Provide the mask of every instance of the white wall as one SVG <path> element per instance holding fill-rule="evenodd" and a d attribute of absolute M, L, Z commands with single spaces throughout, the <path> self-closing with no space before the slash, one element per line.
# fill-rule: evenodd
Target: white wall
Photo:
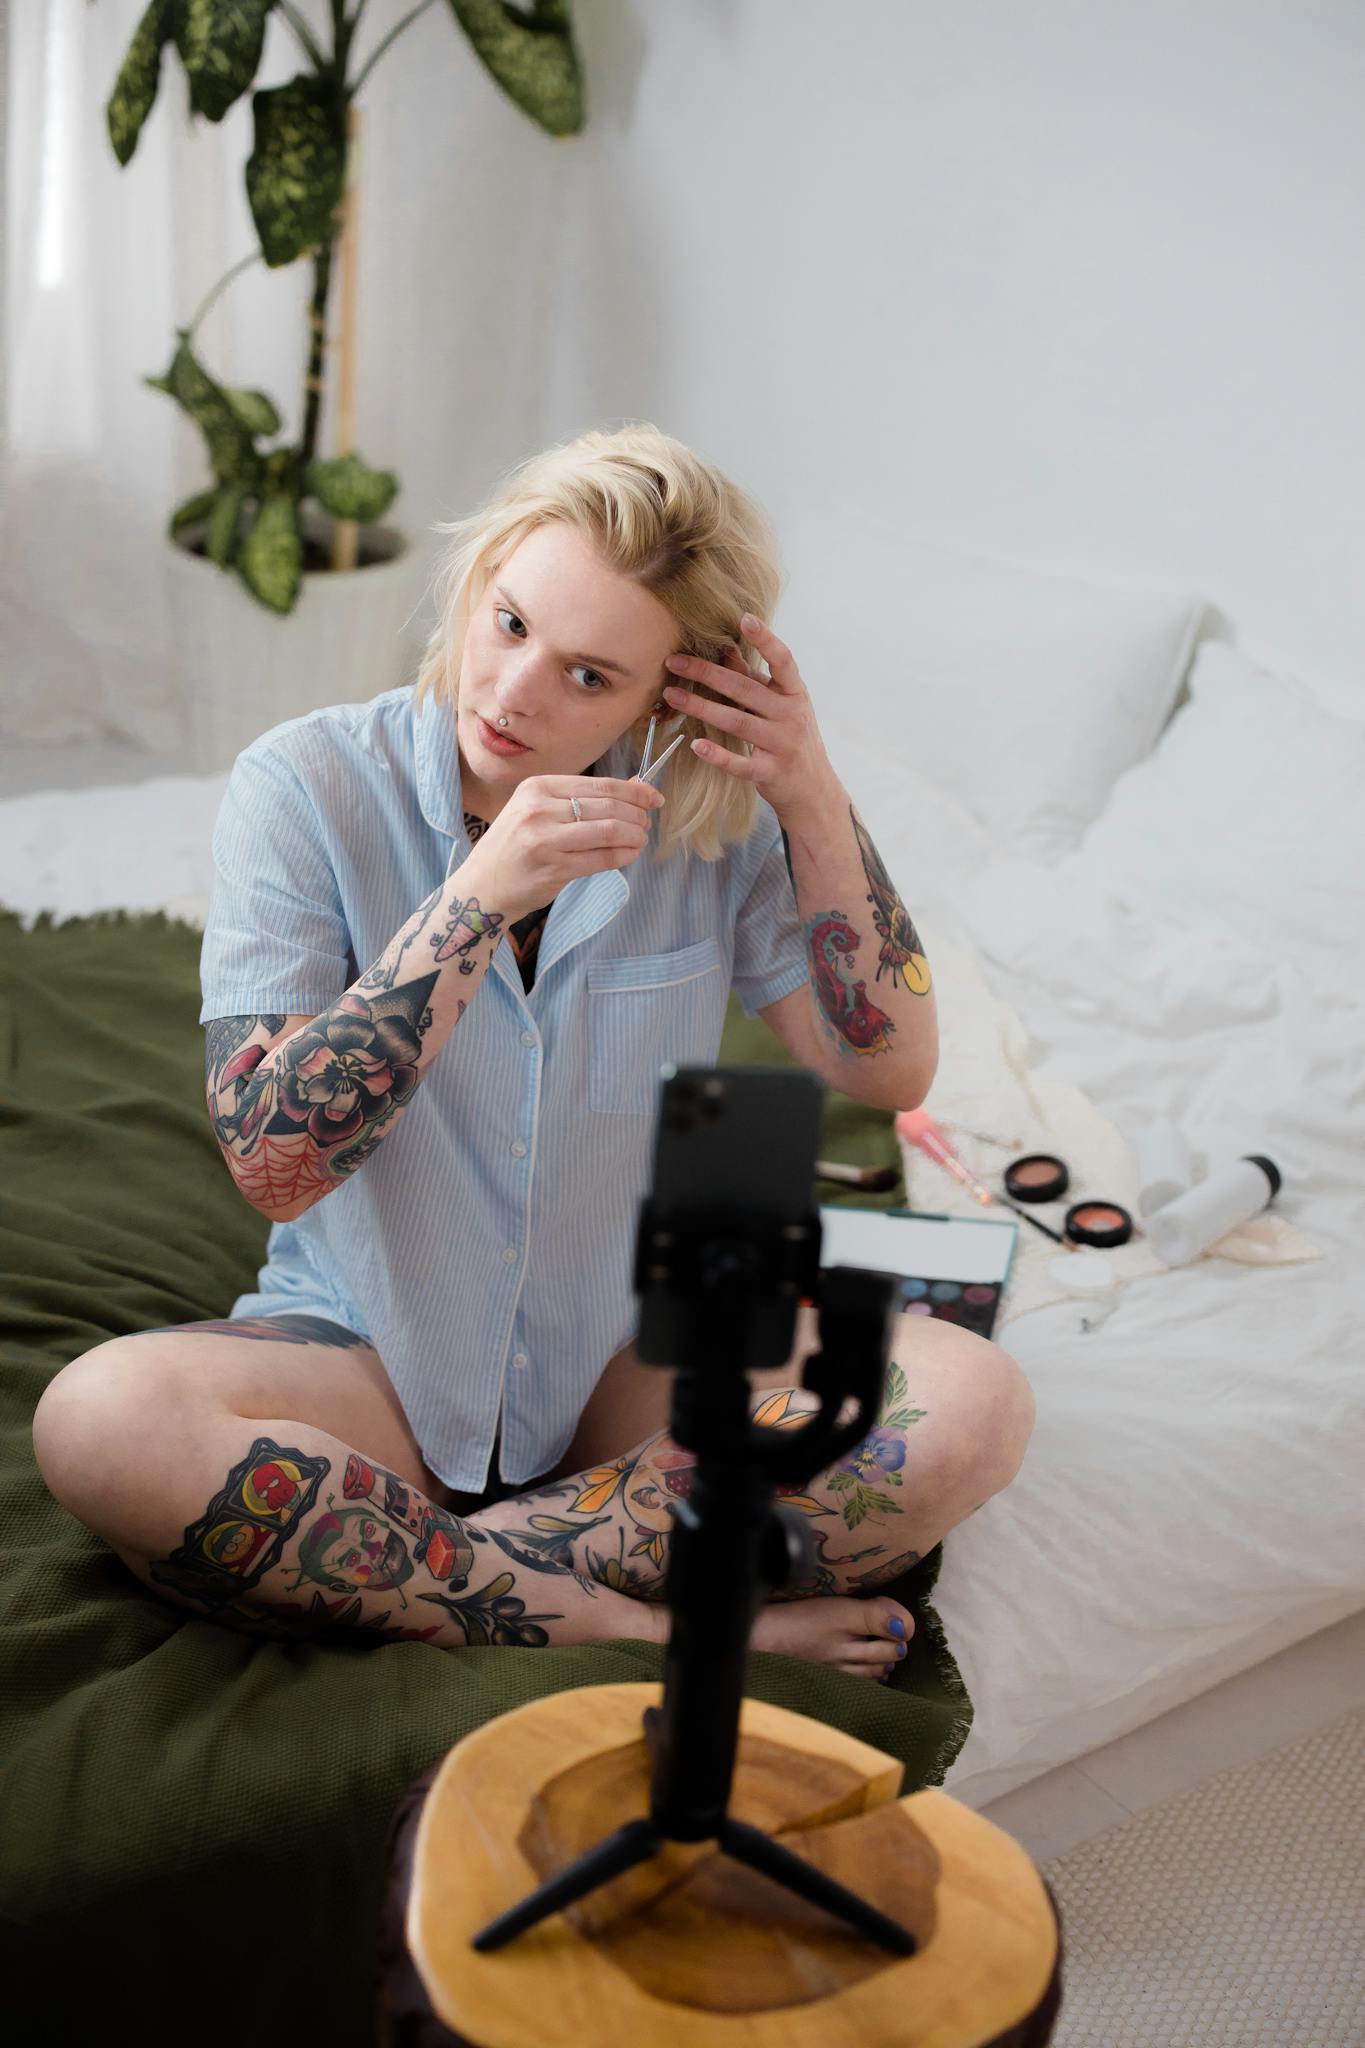
<path fill-rule="evenodd" d="M 542 420 L 547 439 L 607 416 L 649 416 L 710 454 L 757 493 L 777 522 L 812 493 L 859 500 L 924 532 L 1053 564 L 1193 579 L 1231 615 L 1246 646 L 1281 660 L 1365 714 L 1365 8 L 1346 0 L 873 0 L 835 10 L 816 0 L 759 0 L 646 10 L 576 0 L 592 74 L 609 80 L 567 164 L 555 375 Z"/>

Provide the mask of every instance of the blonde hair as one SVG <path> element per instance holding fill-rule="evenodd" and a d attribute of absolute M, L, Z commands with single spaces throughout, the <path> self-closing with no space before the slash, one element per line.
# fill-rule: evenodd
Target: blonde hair
<path fill-rule="evenodd" d="M 678 622 L 678 652 L 721 663 L 728 647 L 737 647 L 750 673 L 759 674 L 758 657 L 742 636 L 739 621 L 745 610 L 770 621 L 782 585 L 775 536 L 759 505 L 712 465 L 649 423 L 630 423 L 614 430 L 590 430 L 518 464 L 475 511 L 463 519 L 437 523 L 434 530 L 452 537 L 432 581 L 437 620 L 420 666 L 413 702 L 419 707 L 428 690 L 452 709 L 457 703 L 462 656 L 469 620 L 497 569 L 533 528 L 548 520 L 562 520 L 592 542 L 607 563 L 656 597 Z M 686 739 L 666 768 L 668 803 L 659 814 L 655 855 L 663 860 L 680 850 L 710 862 L 752 830 L 759 796 L 751 783 L 701 761 L 689 748 L 693 737 L 706 737 L 733 752 L 748 754 L 748 744 L 687 717 Z M 625 739 L 637 764 L 650 713 L 645 711 Z M 721 694 L 689 677 L 691 691 L 714 698 Z"/>

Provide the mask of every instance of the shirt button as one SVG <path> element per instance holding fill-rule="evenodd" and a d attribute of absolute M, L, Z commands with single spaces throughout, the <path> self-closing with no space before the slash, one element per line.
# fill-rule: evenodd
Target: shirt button
<path fill-rule="evenodd" d="M 528 1355 L 524 1353 L 519 1353 L 514 1355 L 512 1362 L 514 1366 L 519 1368 L 524 1367 L 529 1363 Z"/>
<path fill-rule="evenodd" d="M 521 1041 L 524 1046 L 533 1047 L 537 1042 L 535 1033 L 526 1031 L 521 1034 Z"/>
<path fill-rule="evenodd" d="M 510 1151 L 514 1156 L 521 1157 L 525 1155 L 527 1151 L 527 1146 L 523 1141 L 518 1140 L 511 1142 Z"/>
<path fill-rule="evenodd" d="M 513 1246 L 508 1246 L 503 1249 L 502 1256 L 504 1262 L 510 1263 L 515 1262 L 518 1256 L 517 1248 Z"/>

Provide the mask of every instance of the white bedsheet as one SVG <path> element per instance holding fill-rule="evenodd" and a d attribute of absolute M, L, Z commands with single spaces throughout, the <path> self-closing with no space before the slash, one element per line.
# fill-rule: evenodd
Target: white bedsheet
<path fill-rule="evenodd" d="M 976 1703 L 976 1722 L 947 1786 L 975 1806 L 1119 1734 L 1365 1603 L 1365 1293 L 1360 1248 L 1365 1220 L 1365 998 L 1356 961 L 1306 974 L 1288 963 L 1271 928 L 1256 945 L 1158 917 L 1067 863 L 1056 869 L 987 849 L 919 787 L 913 805 L 843 769 L 904 898 L 972 950 L 990 987 L 1027 1025 L 1030 1071 L 1074 1083 L 1124 1130 L 1159 1111 L 1175 1115 L 1210 1161 L 1263 1149 L 1282 1165 L 1286 1184 L 1277 1206 L 1325 1255 L 1315 1261 L 1261 1269 L 1217 1259 L 1129 1282 L 1109 1319 L 1087 1332 L 1079 1305 L 1050 1305 L 1013 1318 L 998 1335 L 1029 1372 L 1037 1394 L 1038 1422 L 1025 1466 L 1011 1487 L 951 1534 L 940 1583 L 940 1612 Z M 60 918 L 102 908 L 157 909 L 202 922 L 211 874 L 207 841 L 225 777 L 161 777 L 134 787 L 43 793 L 0 803 L 0 900 L 29 919 L 44 907 Z"/>
<path fill-rule="evenodd" d="M 956 886 L 952 909 L 992 988 L 1025 1018 L 1033 1043 L 1032 1073 L 1077 1084 L 1125 1130 L 1164 1110 L 1214 1164 L 1254 1150 L 1270 1153 L 1286 1176 L 1276 1208 L 1325 1254 L 1310 1263 L 1258 1268 L 1215 1258 L 1129 1282 L 1109 1319 L 1087 1333 L 1083 1306 L 1044 1308 L 1010 1322 L 1000 1336 L 1034 1383 L 1039 1413 L 1029 1455 L 1013 1485 L 952 1533 L 940 1582 L 940 1611 L 976 1702 L 976 1723 L 947 1785 L 974 1806 L 1123 1733 L 1365 1602 L 1365 1294 L 1360 1247 L 1365 1228 L 1365 988 L 1351 959 L 1338 979 L 1289 965 L 1272 931 L 1256 946 L 1187 923 L 1179 926 L 1087 878 L 1073 861 L 1056 870 L 997 855 Z"/>

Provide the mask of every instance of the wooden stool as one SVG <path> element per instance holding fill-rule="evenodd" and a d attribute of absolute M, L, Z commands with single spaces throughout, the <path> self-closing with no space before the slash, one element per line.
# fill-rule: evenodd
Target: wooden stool
<path fill-rule="evenodd" d="M 812 1718 L 745 1698 L 729 1810 L 861 1894 L 916 1935 L 916 1955 L 897 1957 L 710 1843 L 664 1843 L 662 1851 L 489 1953 L 471 1947 L 477 1931 L 630 1818 L 648 1814 L 650 1766 L 641 1715 L 661 1697 L 657 1684 L 631 1683 L 570 1690 L 539 1699 L 478 1728 L 410 1788 L 395 1823 L 382 1941 L 380 2048 L 554 2048 L 590 2041 L 598 2048 L 708 2048 L 737 2037 L 749 2048 L 799 2048 L 833 2041 L 915 2048 L 1033 2048 L 1050 2040 L 1061 1997 L 1061 1936 L 1054 1895 L 1014 1838 L 937 1789 L 897 1798 L 904 1770 L 897 1760 Z"/>

